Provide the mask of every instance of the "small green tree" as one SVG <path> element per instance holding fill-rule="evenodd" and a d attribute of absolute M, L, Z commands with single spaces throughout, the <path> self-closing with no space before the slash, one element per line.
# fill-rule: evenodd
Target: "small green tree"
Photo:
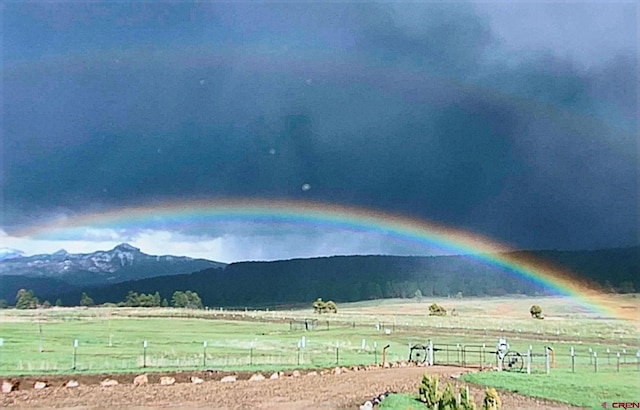
<path fill-rule="evenodd" d="M 153 307 L 154 305 L 154 299 L 153 295 L 149 294 L 141 293 L 138 297 L 138 306 L 143 307 Z"/>
<path fill-rule="evenodd" d="M 161 297 L 158 291 L 156 291 L 153 296 L 153 307 L 160 307 L 161 303 Z"/>
<path fill-rule="evenodd" d="M 469 392 L 469 391 L 468 387 L 461 387 L 459 391 L 460 393 L 460 409 L 463 410 L 476 410 L 476 406 Z"/>
<path fill-rule="evenodd" d="M 421 382 L 419 386 L 419 398 L 421 402 L 425 403 L 428 408 L 434 408 L 439 401 L 439 397 L 438 386 L 439 380 L 437 376 L 431 377 L 424 373 Z"/>
<path fill-rule="evenodd" d="M 34 292 L 31 290 L 20 289 L 17 293 L 16 298 L 16 309 L 33 309 L 37 308 L 39 302 L 37 297 L 35 297 Z"/>
<path fill-rule="evenodd" d="M 58 298 L 55 302 L 55 306 L 60 307 L 62 306 L 62 302 L 60 298 Z"/>
<path fill-rule="evenodd" d="M 161 306 L 164 307 L 168 307 L 169 305 L 169 304 L 166 298 L 164 298 L 161 303 Z"/>
<path fill-rule="evenodd" d="M 314 312 L 319 314 L 328 313 L 337 313 L 337 306 L 335 302 L 331 301 L 323 301 L 321 297 L 316 299 L 313 304 Z"/>
<path fill-rule="evenodd" d="M 8 308 L 8 304 L 6 300 L 4 299 L 0 299 L 0 309 L 4 309 Z"/>
<path fill-rule="evenodd" d="M 337 305 L 332 301 L 327 301 L 325 305 L 325 311 L 329 313 L 337 313 Z"/>
<path fill-rule="evenodd" d="M 323 298 L 317 298 L 314 302 L 313 304 L 314 312 L 320 314 L 325 312 L 326 308 L 326 303 L 321 299 Z"/>
<path fill-rule="evenodd" d="M 483 401 L 483 410 L 497 410 L 501 409 L 501 400 L 498 394 L 494 388 L 487 388 L 485 392 L 485 397 Z"/>
<path fill-rule="evenodd" d="M 542 308 L 538 305 L 532 305 L 530 309 L 530 313 L 532 318 L 538 319 L 542 319 Z"/>
<path fill-rule="evenodd" d="M 95 305 L 94 304 L 94 302 L 92 298 L 88 296 L 86 292 L 82 292 L 82 294 L 80 300 L 80 305 L 86 307 Z"/>
<path fill-rule="evenodd" d="M 421 290 L 419 289 L 418 288 L 415 292 L 414 297 L 416 300 L 416 301 L 420 302 L 421 301 L 423 296 Z"/>
<path fill-rule="evenodd" d="M 447 312 L 445 308 L 435 303 L 432 303 L 429 307 L 429 315 L 438 316 L 446 316 L 446 312 Z"/>
<path fill-rule="evenodd" d="M 51 303 L 47 300 L 46 300 L 42 303 L 42 307 L 45 308 L 49 308 L 51 307 Z"/>
<path fill-rule="evenodd" d="M 175 291 L 172 297 L 172 306 L 179 308 L 202 309 L 203 305 L 201 300 L 197 293 L 187 290 L 189 291 Z"/>
<path fill-rule="evenodd" d="M 136 307 L 140 306 L 140 302 L 138 293 L 130 290 L 127 294 L 123 302 L 123 305 L 127 307 Z"/>
<path fill-rule="evenodd" d="M 187 300 L 187 306 L 184 306 L 190 309 L 203 309 L 203 305 L 201 299 L 197 293 L 189 290 L 185 292 Z"/>

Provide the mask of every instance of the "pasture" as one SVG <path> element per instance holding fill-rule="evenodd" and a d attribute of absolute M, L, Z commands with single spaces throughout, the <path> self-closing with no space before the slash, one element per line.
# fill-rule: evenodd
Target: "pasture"
<path fill-rule="evenodd" d="M 0 310 L 0 374 L 6 376 L 56 374 L 157 371 L 206 369 L 263 371 L 299 368 L 313 368 L 373 364 L 382 360 L 382 348 L 388 345 L 386 360 L 390 362 L 407 360 L 410 346 L 431 340 L 436 350 L 434 357 L 436 364 L 462 365 L 485 368 L 496 366 L 495 348 L 499 337 L 506 337 L 512 350 L 524 354 L 532 348 L 531 373 L 483 372 L 464 376 L 471 382 L 582 405 L 599 400 L 640 400 L 634 394 L 640 386 L 640 328 L 637 322 L 607 317 L 587 309 L 567 297 L 512 297 L 508 298 L 479 298 L 370 301 L 339 305 L 337 314 L 315 315 L 311 308 L 294 310 L 226 310 L 215 308 L 204 310 L 121 308 L 55 308 L 44 310 Z M 638 298 L 616 296 L 604 301 L 614 310 L 638 310 Z M 455 308 L 456 316 L 428 317 L 428 306 L 434 302 L 441 304 L 450 312 Z M 532 319 L 528 311 L 533 303 L 543 307 L 544 320 Z M 547 375 L 544 353 L 547 346 L 554 350 L 553 363 Z M 315 329 L 305 330 L 304 319 L 317 320 Z"/>

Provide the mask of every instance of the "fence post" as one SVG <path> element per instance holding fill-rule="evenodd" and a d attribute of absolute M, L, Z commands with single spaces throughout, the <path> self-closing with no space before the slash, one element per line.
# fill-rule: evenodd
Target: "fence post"
<path fill-rule="evenodd" d="M 550 362 L 549 351 L 549 347 L 547 346 L 545 346 L 545 362 L 546 374 L 549 374 L 550 372 Z"/>
<path fill-rule="evenodd" d="M 594 372 L 597 372 L 597 352 L 594 351 L 593 354 Z"/>
<path fill-rule="evenodd" d="M 531 349 L 528 349 L 527 352 L 527 374 L 531 374 L 531 357 L 532 353 Z"/>
<path fill-rule="evenodd" d="M 374 362 L 377 366 L 378 363 L 377 358 L 377 342 L 374 341 Z"/>
<path fill-rule="evenodd" d="M 617 352 L 617 372 L 621 371 L 620 370 L 620 352 Z"/>
<path fill-rule="evenodd" d="M 77 353 L 78 341 L 79 340 L 75 339 L 73 345 L 73 370 L 76 370 L 77 358 Z"/>
<path fill-rule="evenodd" d="M 610 365 L 610 348 L 608 348 L 606 349 L 607 357 L 607 364 Z"/>
<path fill-rule="evenodd" d="M 147 352 L 147 347 L 148 345 L 147 340 L 144 340 L 143 343 L 143 368 L 146 368 L 147 366 L 146 358 Z"/>
<path fill-rule="evenodd" d="M 570 353 L 571 357 L 571 361 L 572 373 L 575 373 L 575 353 L 574 348 L 575 347 L 571 346 Z"/>
<path fill-rule="evenodd" d="M 250 366 L 254 365 L 253 364 L 253 354 L 254 344 L 252 340 L 250 343 Z"/>
<path fill-rule="evenodd" d="M 427 351 L 428 357 L 428 364 L 429 366 L 433 366 L 434 360 L 433 347 L 433 343 L 430 339 L 428 342 L 428 353 Z"/>
<path fill-rule="evenodd" d="M 593 352 L 592 348 L 589 348 L 589 364 L 591 365 L 593 361 Z"/>
<path fill-rule="evenodd" d="M 203 341 L 203 365 L 206 369 L 207 352 L 207 340 Z"/>
<path fill-rule="evenodd" d="M 299 367 L 300 363 L 300 355 L 301 345 L 301 341 L 298 341 L 297 348 L 297 364 Z"/>
<path fill-rule="evenodd" d="M 336 341 L 336 366 L 340 365 L 339 364 L 339 343 L 340 342 Z"/>
<path fill-rule="evenodd" d="M 445 349 L 446 355 L 445 362 L 448 366 L 449 362 L 449 352 L 448 345 Z"/>

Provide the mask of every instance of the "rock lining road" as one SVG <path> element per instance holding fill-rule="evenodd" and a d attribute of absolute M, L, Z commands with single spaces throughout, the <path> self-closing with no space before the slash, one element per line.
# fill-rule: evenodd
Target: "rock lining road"
<path fill-rule="evenodd" d="M 306 375 L 311 371 L 300 371 L 300 377 L 291 377 L 291 370 L 275 380 L 269 379 L 270 374 L 265 373 L 266 379 L 259 381 L 248 381 L 252 373 L 237 373 L 238 381 L 227 383 L 220 382 L 221 378 L 229 373 L 207 371 L 167 373 L 149 373 L 149 385 L 133 386 L 133 378 L 137 375 L 88 375 L 20 378 L 20 390 L 2 394 L 2 406 L 17 409 L 55 408 L 69 410 L 96 409 L 244 409 L 281 410 L 316 409 L 356 409 L 367 400 L 387 391 L 415 393 L 423 373 L 440 375 L 442 385 L 448 381 L 458 387 L 465 384 L 450 376 L 470 371 L 470 369 L 446 366 L 427 367 L 403 367 L 331 374 Z M 571 406 L 500 391 L 503 409 L 576 409 Z M 477 404 L 481 403 L 485 388 L 470 385 L 470 390 Z M 177 380 L 175 384 L 169 386 L 159 385 L 160 376 L 173 376 Z M 100 381 L 108 377 L 118 380 L 118 386 L 100 387 Z M 47 381 L 51 386 L 38 391 L 32 388 L 36 381 Z M 62 387 L 70 379 L 78 380 L 80 385 L 74 388 Z M 205 380 L 200 384 L 194 384 L 189 381 L 192 376 Z"/>

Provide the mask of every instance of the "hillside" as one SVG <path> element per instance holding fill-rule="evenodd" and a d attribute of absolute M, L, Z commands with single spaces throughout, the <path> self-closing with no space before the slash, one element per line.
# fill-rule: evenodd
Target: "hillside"
<path fill-rule="evenodd" d="M 6 250 L 0 253 L 4 257 L 0 259 L 0 298 L 12 302 L 18 288 L 33 289 L 36 294 L 47 292 L 58 294 L 85 287 L 96 287 L 134 280 L 199 271 L 204 269 L 222 267 L 226 264 L 208 260 L 169 255 L 158 256 L 145 254 L 137 248 L 127 244 L 120 244 L 112 249 L 84 254 L 74 254 L 61 250 L 52 254 L 25 256 L 18 250 Z"/>
<path fill-rule="evenodd" d="M 222 268 L 208 269 L 189 274 L 159 277 L 121 283 L 105 287 L 85 288 L 97 303 L 122 301 L 129 290 L 146 293 L 160 292 L 161 296 L 170 299 L 174 290 L 193 290 L 198 292 L 206 306 L 249 306 L 253 307 L 305 303 L 319 297 L 341 302 L 394 297 L 413 297 L 418 289 L 425 296 L 454 296 L 459 293 L 466 296 L 495 296 L 507 294 L 539 294 L 551 291 L 513 274 L 462 256 L 407 257 L 397 256 L 337 256 L 332 257 L 263 262 L 248 262 L 234 263 Z M 590 251 L 529 251 L 517 253 L 544 259 L 573 272 L 582 280 L 590 281 L 604 287 L 627 287 L 640 288 L 640 247 Z M 79 290 L 61 295 L 64 301 L 79 301 Z"/>

